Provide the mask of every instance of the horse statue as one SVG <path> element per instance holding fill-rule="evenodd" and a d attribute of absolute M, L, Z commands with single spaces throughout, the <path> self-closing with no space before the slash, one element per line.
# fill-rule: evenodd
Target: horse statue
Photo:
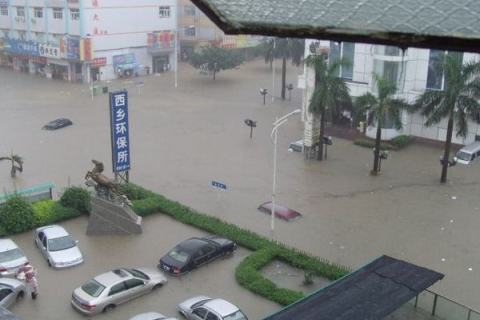
<path fill-rule="evenodd" d="M 98 195 L 111 201 L 116 201 L 124 203 L 131 204 L 127 197 L 118 190 L 118 183 L 115 181 L 107 177 L 102 173 L 104 170 L 104 166 L 102 162 L 93 159 L 92 161 L 95 166 L 92 171 L 88 171 L 85 176 L 86 184 L 88 186 L 94 186 L 96 191 Z"/>

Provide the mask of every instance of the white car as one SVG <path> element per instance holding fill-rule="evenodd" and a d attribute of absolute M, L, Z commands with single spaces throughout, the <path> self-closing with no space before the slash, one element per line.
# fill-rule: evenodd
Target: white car
<path fill-rule="evenodd" d="M 0 239 L 0 277 L 6 277 L 13 278 L 20 267 L 28 263 L 27 259 L 23 253 L 13 240 L 9 239 Z"/>
<path fill-rule="evenodd" d="M 37 229 L 35 233 L 35 243 L 47 260 L 49 266 L 56 268 L 63 268 L 72 267 L 81 264 L 83 261 L 83 257 L 77 245 L 78 241 L 74 241 L 68 233 L 63 227 L 56 225 L 42 227 Z"/>
<path fill-rule="evenodd" d="M 216 298 L 216 299 L 205 296 L 196 296 L 185 301 L 179 304 L 178 310 L 181 315 L 190 320 L 202 320 L 206 319 L 211 320 L 248 320 L 247 316 L 237 307 L 231 303 L 223 299 Z"/>
<path fill-rule="evenodd" d="M 13 279 L 5 278 L 0 278 L 0 306 L 5 308 L 9 308 L 13 303 L 19 300 L 25 296 L 26 288 L 24 282 Z"/>
<path fill-rule="evenodd" d="M 155 312 L 149 312 L 141 314 L 140 314 L 133 317 L 128 320 L 178 320 L 177 318 L 171 317 L 167 317 L 159 313 Z"/>

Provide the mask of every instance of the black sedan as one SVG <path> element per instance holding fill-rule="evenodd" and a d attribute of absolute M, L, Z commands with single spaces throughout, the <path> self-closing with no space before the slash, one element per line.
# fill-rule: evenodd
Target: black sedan
<path fill-rule="evenodd" d="M 47 130 L 56 130 L 73 124 L 72 121 L 66 118 L 61 118 L 52 121 L 42 127 L 42 129 Z"/>
<path fill-rule="evenodd" d="M 158 268 L 167 272 L 173 275 L 178 276 L 188 272 L 219 257 L 226 256 L 233 253 L 236 249 L 237 245 L 233 241 L 214 235 L 213 235 L 202 238 L 191 238 L 180 243 L 166 255 L 161 258 L 159 263 Z"/>

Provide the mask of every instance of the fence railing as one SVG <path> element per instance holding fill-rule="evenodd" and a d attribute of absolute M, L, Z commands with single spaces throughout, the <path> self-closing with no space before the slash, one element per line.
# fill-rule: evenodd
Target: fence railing
<path fill-rule="evenodd" d="M 472 309 L 454 301 L 440 295 L 429 290 L 426 290 L 416 296 L 417 297 L 410 302 L 415 306 L 425 310 L 429 312 L 433 315 L 441 319 L 448 320 L 480 320 L 480 312 Z"/>

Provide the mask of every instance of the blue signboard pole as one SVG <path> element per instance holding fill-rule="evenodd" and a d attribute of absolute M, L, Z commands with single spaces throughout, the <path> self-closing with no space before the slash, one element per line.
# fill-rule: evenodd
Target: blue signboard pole
<path fill-rule="evenodd" d="M 128 91 L 118 91 L 116 92 L 111 92 L 109 96 L 110 112 L 111 135 L 112 157 L 112 165 L 114 173 L 128 172 L 131 168 L 131 163 L 129 139 L 128 112 Z"/>

